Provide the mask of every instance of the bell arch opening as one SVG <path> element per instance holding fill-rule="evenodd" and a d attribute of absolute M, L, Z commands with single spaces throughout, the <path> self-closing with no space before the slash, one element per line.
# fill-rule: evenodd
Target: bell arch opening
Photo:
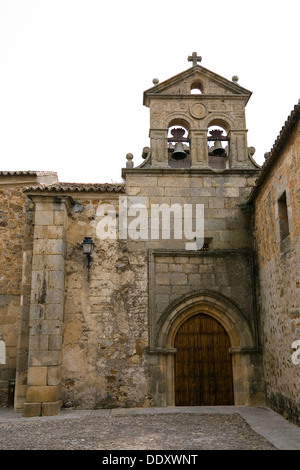
<path fill-rule="evenodd" d="M 211 125 L 208 129 L 207 137 L 208 147 L 208 158 L 209 166 L 214 169 L 225 169 L 229 167 L 229 140 L 227 132 L 225 127 L 218 125 Z"/>
<path fill-rule="evenodd" d="M 194 81 L 191 85 L 191 94 L 202 94 L 203 92 L 203 86 L 201 82 L 197 80 L 198 81 Z"/>
<path fill-rule="evenodd" d="M 168 130 L 168 165 L 172 168 L 189 168 L 191 163 L 190 152 L 189 125 L 185 120 L 181 119 L 174 119 L 170 124 Z"/>

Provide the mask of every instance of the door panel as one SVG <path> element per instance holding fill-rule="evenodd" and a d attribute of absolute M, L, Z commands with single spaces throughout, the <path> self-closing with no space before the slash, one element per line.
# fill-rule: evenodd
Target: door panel
<path fill-rule="evenodd" d="M 198 314 L 188 319 L 179 329 L 176 336 L 174 345 L 177 350 L 175 358 L 175 404 L 179 406 L 195 406 L 234 405 L 231 356 L 229 352 L 230 345 L 230 341 L 227 333 L 221 324 L 213 318 L 204 314 Z"/>

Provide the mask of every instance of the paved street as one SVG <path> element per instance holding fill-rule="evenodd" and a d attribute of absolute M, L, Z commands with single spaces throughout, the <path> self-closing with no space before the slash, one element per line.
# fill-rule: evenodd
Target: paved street
<path fill-rule="evenodd" d="M 0 408 L 0 450 L 86 450 L 117 451 L 124 450 L 171 451 L 182 450 L 186 451 L 207 450 L 300 450 L 300 428 L 288 422 L 281 416 L 266 408 L 228 407 L 170 407 L 168 408 L 130 409 L 96 410 L 63 410 L 58 416 L 48 417 L 24 418 L 10 409 Z"/>

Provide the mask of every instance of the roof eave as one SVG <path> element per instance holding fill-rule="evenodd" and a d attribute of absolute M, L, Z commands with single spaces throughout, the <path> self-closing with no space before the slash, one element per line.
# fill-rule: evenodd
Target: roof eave
<path fill-rule="evenodd" d="M 294 106 L 294 108 L 286 121 L 279 134 L 269 154 L 267 159 L 263 165 L 259 176 L 256 181 L 256 184 L 252 190 L 249 197 L 248 202 L 251 203 L 254 201 L 270 170 L 276 163 L 278 158 L 287 142 L 290 135 L 294 127 L 300 118 L 300 104 Z"/>

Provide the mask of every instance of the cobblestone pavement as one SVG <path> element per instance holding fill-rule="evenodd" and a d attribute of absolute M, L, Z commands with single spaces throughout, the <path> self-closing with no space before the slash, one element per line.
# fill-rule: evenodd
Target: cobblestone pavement
<path fill-rule="evenodd" d="M 256 432 L 242 415 L 238 408 L 230 407 L 222 407 L 218 410 L 202 408 L 199 412 L 195 409 L 182 411 L 175 408 L 171 410 L 125 410 L 65 411 L 56 417 L 23 418 L 15 414 L 0 409 L 0 450 L 7 450 L 148 450 L 186 450 L 277 450 L 276 446 L 260 433 Z"/>

